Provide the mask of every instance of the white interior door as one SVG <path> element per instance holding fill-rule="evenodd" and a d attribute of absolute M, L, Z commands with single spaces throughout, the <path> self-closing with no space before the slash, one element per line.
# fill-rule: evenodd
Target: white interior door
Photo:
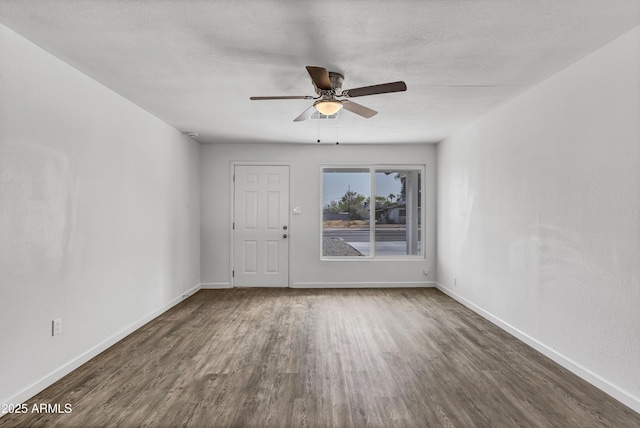
<path fill-rule="evenodd" d="M 236 165 L 234 169 L 234 233 L 233 282 L 234 286 L 271 287 L 288 287 L 288 281 L 289 171 L 289 166 L 259 165 L 242 166 Z"/>

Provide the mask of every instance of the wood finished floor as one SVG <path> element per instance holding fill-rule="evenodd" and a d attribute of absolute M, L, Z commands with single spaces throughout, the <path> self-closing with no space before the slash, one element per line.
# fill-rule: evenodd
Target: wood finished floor
<path fill-rule="evenodd" d="M 93 427 L 181 426 L 204 427 L 309 427 L 352 426 L 393 427 L 640 427 L 640 416 L 435 289 L 366 289 L 352 290 L 236 289 L 228 290 L 202 290 L 170 310 L 28 401 L 29 408 L 35 403 L 71 403 L 72 414 L 11 414 L 0 418 L 0 426 Z"/>

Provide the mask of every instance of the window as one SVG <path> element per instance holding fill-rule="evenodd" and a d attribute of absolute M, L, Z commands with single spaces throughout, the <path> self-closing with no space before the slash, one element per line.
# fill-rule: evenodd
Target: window
<path fill-rule="evenodd" d="M 371 174 L 369 169 L 355 168 L 324 168 L 323 173 L 323 250 L 322 255 L 326 257 L 358 257 L 371 255 L 370 246 L 370 216 Z"/>
<path fill-rule="evenodd" d="M 421 221 L 422 167 L 388 167 L 324 167 L 322 171 L 322 258 L 330 258 L 416 257 L 422 256 Z"/>

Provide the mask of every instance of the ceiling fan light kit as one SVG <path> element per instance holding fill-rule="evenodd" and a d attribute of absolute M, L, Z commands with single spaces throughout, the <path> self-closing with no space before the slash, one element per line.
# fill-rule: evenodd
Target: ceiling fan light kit
<path fill-rule="evenodd" d="M 406 84 L 402 81 L 388 83 L 350 89 L 346 90 L 342 90 L 342 85 L 344 78 L 342 74 L 335 72 L 328 72 L 325 68 L 313 66 L 307 66 L 306 68 L 311 78 L 317 97 L 307 96 L 272 96 L 250 97 L 251 100 L 271 100 L 294 99 L 312 99 L 316 100 L 314 104 L 293 120 L 296 121 L 303 121 L 311 117 L 315 111 L 321 114 L 328 116 L 334 115 L 343 108 L 365 118 L 369 118 L 377 114 L 378 112 L 369 108 L 356 103 L 347 99 L 341 100 L 337 98 L 349 98 L 387 93 L 406 91 Z"/>
<path fill-rule="evenodd" d="M 324 115 L 329 116 L 333 115 L 343 108 L 342 102 L 335 100 L 319 100 L 314 103 L 314 106 L 318 112 Z"/>

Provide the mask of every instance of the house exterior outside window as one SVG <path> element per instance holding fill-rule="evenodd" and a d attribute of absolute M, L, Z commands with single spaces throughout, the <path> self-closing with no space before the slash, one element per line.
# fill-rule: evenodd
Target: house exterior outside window
<path fill-rule="evenodd" d="M 404 165 L 384 166 L 380 165 L 354 166 L 327 166 L 322 167 L 322 259 L 335 259 L 424 258 L 422 230 L 422 211 L 421 207 L 424 171 L 424 166 Z"/>

